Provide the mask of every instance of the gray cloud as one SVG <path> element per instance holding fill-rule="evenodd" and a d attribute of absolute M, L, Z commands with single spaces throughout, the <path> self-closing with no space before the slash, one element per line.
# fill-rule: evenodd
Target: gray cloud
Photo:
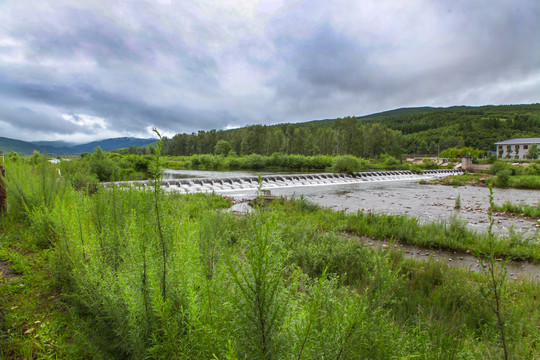
<path fill-rule="evenodd" d="M 169 134 L 258 123 L 290 122 L 369 113 L 398 107 L 426 105 L 439 106 L 537 102 L 540 91 L 540 49 L 536 44 L 540 35 L 540 3 L 533 0 L 428 1 L 418 0 L 408 2 L 368 0 L 357 2 L 341 0 L 330 2 L 320 0 L 285 2 L 271 0 L 224 3 L 210 1 L 161 3 L 156 1 L 124 2 L 78 1 L 67 0 L 20 2 L 6 1 L 0 15 L 0 136 L 33 140 L 38 135 L 44 138 L 86 139 L 125 134 L 144 135 L 150 126 L 156 126 Z"/>
<path fill-rule="evenodd" d="M 352 24 L 357 13 L 347 14 L 345 7 L 342 12 L 325 15 L 314 24 L 310 12 L 295 13 L 292 18 L 281 19 L 286 24 L 275 38 L 288 71 L 277 75 L 271 82 L 281 93 L 290 98 L 292 106 L 298 106 L 298 99 L 324 100 L 329 98 L 335 101 L 336 92 L 343 92 L 343 98 L 349 99 L 356 97 L 368 103 L 392 107 L 431 103 L 431 99 L 453 97 L 462 101 L 459 93 L 490 84 L 496 86 L 501 79 L 510 80 L 533 76 L 540 71 L 540 48 L 533 45 L 540 36 L 540 28 L 537 21 L 540 16 L 540 3 L 525 0 L 521 6 L 513 2 L 485 2 L 479 1 L 471 8 L 470 2 L 435 2 L 439 6 L 423 13 L 415 13 L 417 9 L 410 9 L 410 18 L 385 13 L 375 14 L 387 29 L 395 28 L 394 32 L 389 32 L 380 38 L 381 31 L 373 33 L 369 27 L 374 25 L 369 22 L 355 30 L 344 31 L 340 22 L 331 19 L 339 18 L 344 24 Z M 295 32 L 286 33 L 290 26 L 302 27 L 302 36 L 298 37 Z M 531 93 L 521 101 L 532 101 L 535 95 Z M 490 104 L 501 100 L 483 99 Z M 311 104 L 307 100 L 306 109 Z M 312 1 L 308 6 L 315 6 Z"/>
<path fill-rule="evenodd" d="M 78 130 L 75 125 L 55 116 L 51 116 L 46 109 L 32 109 L 23 105 L 14 106 L 11 102 L 10 104 L 0 104 L 0 122 L 9 123 L 18 132 L 31 132 L 36 131 L 48 133 L 49 132 L 56 133 L 64 135 L 68 135 Z"/>

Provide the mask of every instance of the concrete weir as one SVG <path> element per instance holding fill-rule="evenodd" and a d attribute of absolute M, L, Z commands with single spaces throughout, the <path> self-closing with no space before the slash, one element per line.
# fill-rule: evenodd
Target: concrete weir
<path fill-rule="evenodd" d="M 421 172 L 417 172 L 396 170 L 396 171 L 359 172 L 349 173 L 327 173 L 305 174 L 291 174 L 267 175 L 261 176 L 262 184 L 262 188 L 267 189 L 286 187 L 311 186 L 322 185 L 335 185 L 353 183 L 410 180 L 428 180 L 451 175 L 462 174 L 462 170 L 428 170 Z M 185 193 L 210 192 L 222 192 L 239 190 L 244 189 L 257 189 L 258 185 L 258 176 L 242 176 L 240 177 L 208 178 L 194 178 L 163 180 L 162 185 L 170 191 Z M 142 181 L 136 181 L 116 182 L 102 183 L 106 187 L 115 185 L 122 186 L 139 186 L 143 187 L 151 185 L 147 179 Z"/>

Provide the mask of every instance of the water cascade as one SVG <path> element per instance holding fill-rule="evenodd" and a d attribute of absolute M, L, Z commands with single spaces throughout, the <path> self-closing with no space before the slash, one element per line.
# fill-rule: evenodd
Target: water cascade
<path fill-rule="evenodd" d="M 310 186 L 325 185 L 335 185 L 353 183 L 409 180 L 428 180 L 453 175 L 463 174 L 462 170 L 428 170 L 421 172 L 395 170 L 393 171 L 361 172 L 347 173 L 332 173 L 267 175 L 261 176 L 262 184 L 262 188 L 267 189 L 286 187 Z M 242 177 L 208 178 L 195 178 L 163 180 L 162 184 L 167 190 L 183 193 L 210 192 L 222 192 L 239 190 L 244 189 L 257 189 L 258 185 L 258 176 L 244 176 Z M 143 180 L 139 181 L 132 181 L 103 183 L 104 186 L 120 185 L 121 186 L 139 186 L 144 187 L 150 185 L 149 180 Z"/>

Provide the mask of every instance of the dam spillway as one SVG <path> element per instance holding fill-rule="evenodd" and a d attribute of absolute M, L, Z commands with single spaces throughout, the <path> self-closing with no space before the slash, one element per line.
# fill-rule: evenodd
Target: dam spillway
<path fill-rule="evenodd" d="M 404 171 L 400 170 L 367 172 L 339 173 L 290 174 L 261 175 L 262 188 L 266 190 L 276 188 L 325 185 L 334 185 L 369 182 L 396 181 L 402 181 L 407 180 L 411 181 L 428 180 L 453 175 L 463 174 L 462 170 L 426 170 L 422 172 Z M 162 186 L 168 190 L 182 193 L 221 192 L 258 189 L 259 185 L 258 176 L 233 176 L 220 178 L 198 178 L 170 179 L 162 180 Z M 151 185 L 151 181 L 147 180 L 131 181 L 102 183 L 105 187 L 114 186 L 136 186 L 145 187 Z"/>

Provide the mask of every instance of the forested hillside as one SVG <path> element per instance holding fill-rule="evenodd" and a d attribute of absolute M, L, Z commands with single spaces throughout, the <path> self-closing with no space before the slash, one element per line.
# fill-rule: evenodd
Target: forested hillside
<path fill-rule="evenodd" d="M 540 104 L 499 106 L 432 108 L 428 107 L 399 109 L 361 117 L 348 117 L 341 119 L 313 121 L 305 123 L 272 125 L 272 126 L 255 125 L 227 131 L 220 130 L 202 131 L 190 134 L 178 134 L 165 141 L 164 152 L 168 155 L 186 155 L 210 153 L 227 153 L 232 150 L 239 155 L 253 154 L 270 155 L 275 152 L 309 155 L 323 154 L 334 155 L 350 154 L 363 157 L 371 157 L 386 153 L 396 156 L 401 154 L 428 153 L 434 154 L 447 148 L 466 146 L 488 151 L 494 149 L 494 142 L 519 137 L 540 137 Z"/>
<path fill-rule="evenodd" d="M 69 155 L 87 152 L 92 152 L 98 147 L 105 151 L 109 151 L 114 149 L 134 147 L 143 147 L 156 142 L 156 139 L 148 138 L 139 138 L 127 137 L 113 138 L 75 145 L 60 141 L 45 141 L 27 142 L 8 138 L 0 137 L 0 152 L 7 153 L 11 151 L 24 155 L 30 155 L 35 151 L 42 152 L 46 152 L 51 155 Z"/>
<path fill-rule="evenodd" d="M 31 154 L 32 152 L 40 149 L 38 146 L 31 143 L 13 139 L 2 137 L 0 137 L 0 153 L 6 153 L 6 154 L 10 151 L 14 151 L 18 153 L 25 154 Z"/>

